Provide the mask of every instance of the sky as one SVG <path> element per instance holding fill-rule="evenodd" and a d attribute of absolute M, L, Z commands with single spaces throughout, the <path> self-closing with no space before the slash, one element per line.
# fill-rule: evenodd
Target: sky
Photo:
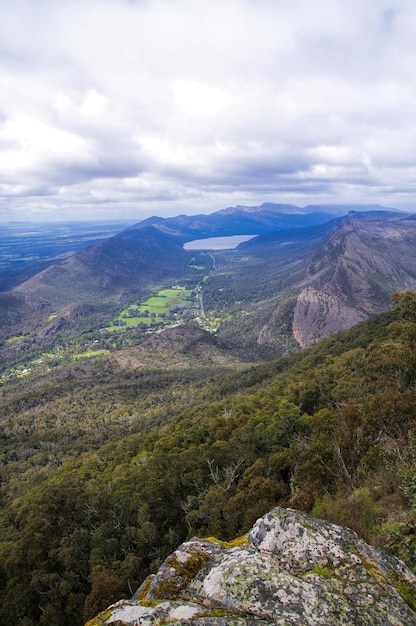
<path fill-rule="evenodd" d="M 174 0 L 0 0 L 0 220 L 127 219 L 212 212 L 229 206 L 281 202 L 302 205 L 322 203 L 377 203 L 416 212 L 416 2 L 410 0 Z"/>

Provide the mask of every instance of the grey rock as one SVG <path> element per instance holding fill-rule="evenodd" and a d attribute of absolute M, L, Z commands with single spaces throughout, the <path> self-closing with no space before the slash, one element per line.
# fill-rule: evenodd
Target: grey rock
<path fill-rule="evenodd" d="M 214 541 L 193 539 L 183 544 L 169 556 L 156 574 L 145 581 L 132 600 L 119 602 L 89 622 L 87 626 L 124 626 L 174 624 L 209 626 L 277 624 L 283 626 L 416 626 L 416 576 L 398 559 L 365 543 L 351 530 L 320 520 L 313 519 L 296 510 L 276 508 L 257 521 L 246 538 L 242 538 L 233 545 Z"/>

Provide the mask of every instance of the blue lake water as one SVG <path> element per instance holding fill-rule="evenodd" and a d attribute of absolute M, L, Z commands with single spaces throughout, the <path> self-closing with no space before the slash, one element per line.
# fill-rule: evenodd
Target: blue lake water
<path fill-rule="evenodd" d="M 257 235 L 234 235 L 232 236 L 212 237 L 210 238 L 195 240 L 188 242 L 184 244 L 184 249 L 188 251 L 207 250 L 219 250 L 234 249 L 241 243 L 250 240 Z"/>

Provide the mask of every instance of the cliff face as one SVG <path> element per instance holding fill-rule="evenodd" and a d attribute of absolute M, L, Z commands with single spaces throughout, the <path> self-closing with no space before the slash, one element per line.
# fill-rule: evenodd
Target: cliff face
<path fill-rule="evenodd" d="M 341 330 L 349 328 L 375 314 L 390 309 L 392 292 L 416 289 L 416 258 L 414 254 L 414 247 L 416 243 L 416 220 L 395 217 L 382 221 L 358 219 L 351 217 L 344 220 L 339 228 L 319 247 L 307 261 L 308 277 L 303 279 L 305 283 L 298 295 L 294 312 L 293 333 L 296 340 L 303 348 L 312 345 L 321 339 Z"/>
<path fill-rule="evenodd" d="M 348 626 L 373 625 L 416 626 L 416 577 L 401 561 L 365 543 L 353 531 L 319 520 L 315 520 L 295 510 L 277 508 L 258 520 L 247 537 L 230 544 L 209 540 L 193 539 L 183 544 L 166 560 L 157 573 L 146 580 L 132 599 L 120 601 L 89 622 L 87 626 L 124 626 L 174 624 L 187 624 L 195 626 L 207 626 L 279 624 L 283 626 Z"/>

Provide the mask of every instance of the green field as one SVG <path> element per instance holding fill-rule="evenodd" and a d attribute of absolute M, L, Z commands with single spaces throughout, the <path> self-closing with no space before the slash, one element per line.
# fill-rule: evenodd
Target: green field
<path fill-rule="evenodd" d="M 156 296 L 152 296 L 140 304 L 139 309 L 142 313 L 145 310 L 149 310 L 150 313 L 163 313 L 173 308 L 179 304 L 186 304 L 190 306 L 192 303 L 190 299 L 192 291 L 188 290 L 176 288 L 171 289 L 160 290 Z"/>
<path fill-rule="evenodd" d="M 91 358 L 105 355 L 109 353 L 109 351 L 104 349 L 100 349 L 102 350 L 88 350 L 82 353 L 73 355 L 73 360 L 85 359 L 86 358 Z"/>
<path fill-rule="evenodd" d="M 143 316 L 138 317 L 127 317 L 123 319 L 127 327 L 134 327 L 140 324 L 150 325 L 163 322 L 164 320 L 163 318 L 155 316 L 156 317 Z"/>
<path fill-rule="evenodd" d="M 169 288 L 161 290 L 155 295 L 151 296 L 147 299 L 138 303 L 130 305 L 121 311 L 116 320 L 124 326 L 133 327 L 143 324 L 149 326 L 167 321 L 166 315 L 170 312 L 173 314 L 176 310 L 183 310 L 192 306 L 193 302 L 191 290 L 179 287 L 175 288 Z"/>

